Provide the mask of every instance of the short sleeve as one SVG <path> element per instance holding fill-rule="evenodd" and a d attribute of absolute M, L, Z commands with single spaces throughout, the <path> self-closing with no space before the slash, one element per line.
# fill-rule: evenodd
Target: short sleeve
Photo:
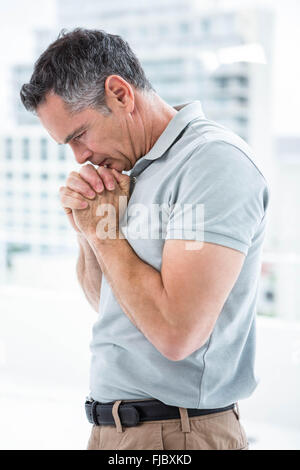
<path fill-rule="evenodd" d="M 222 245 L 239 250 L 246 255 L 251 244 L 254 236 L 265 215 L 269 196 L 267 182 L 253 162 L 239 149 L 227 142 L 215 141 L 206 144 L 193 152 L 192 156 L 184 163 L 179 174 L 174 182 L 170 203 L 166 233 L 165 239 L 179 239 L 205 241 Z"/>

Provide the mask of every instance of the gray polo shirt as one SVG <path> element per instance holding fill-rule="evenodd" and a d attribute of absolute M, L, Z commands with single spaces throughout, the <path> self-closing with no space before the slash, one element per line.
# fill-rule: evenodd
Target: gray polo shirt
<path fill-rule="evenodd" d="M 104 275 L 102 280 L 98 320 L 94 323 L 91 347 L 90 396 L 101 402 L 155 398 L 167 404 L 189 408 L 215 408 L 225 406 L 249 396 L 257 385 L 254 372 L 255 346 L 255 320 L 258 283 L 261 265 L 261 255 L 266 223 L 266 211 L 269 195 L 268 187 L 265 179 L 254 160 L 253 152 L 245 142 L 230 130 L 205 118 L 199 100 L 174 108 L 178 111 L 149 152 L 137 161 L 130 173 L 132 183 L 130 200 L 123 220 L 126 224 L 123 231 L 125 237 L 139 258 L 160 271 L 164 244 L 167 239 L 198 240 L 225 246 L 244 253 L 245 259 L 241 272 L 223 307 L 212 333 L 205 344 L 182 361 L 172 361 L 163 356 L 132 323 L 123 311 Z M 203 208 L 202 220 L 194 217 L 185 217 L 188 208 L 196 205 Z M 151 217 L 153 208 L 161 206 L 160 217 Z"/>

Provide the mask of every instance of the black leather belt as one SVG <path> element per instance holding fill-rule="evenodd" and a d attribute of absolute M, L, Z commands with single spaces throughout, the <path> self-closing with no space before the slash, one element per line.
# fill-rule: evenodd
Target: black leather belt
<path fill-rule="evenodd" d="M 156 420 L 175 419 L 180 418 L 179 408 L 175 406 L 167 405 L 155 399 L 151 400 L 139 401 L 129 401 L 123 402 L 119 405 L 118 412 L 122 425 L 127 427 L 134 426 L 141 422 Z M 89 398 L 85 403 L 86 414 L 89 422 L 98 425 L 116 425 L 112 414 L 112 409 L 114 402 L 104 403 L 100 403 Z M 187 409 L 188 415 L 189 417 L 206 415 L 226 411 L 234 408 L 235 404 L 232 404 L 223 408 L 211 409 Z"/>

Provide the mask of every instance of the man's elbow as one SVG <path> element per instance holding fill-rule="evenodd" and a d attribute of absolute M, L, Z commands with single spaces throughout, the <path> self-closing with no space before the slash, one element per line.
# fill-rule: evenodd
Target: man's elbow
<path fill-rule="evenodd" d="M 175 362 L 181 361 L 185 359 L 199 349 L 204 346 L 208 338 L 198 338 L 196 342 L 192 337 L 189 341 L 184 341 L 180 340 L 176 342 L 172 341 L 165 350 L 163 354 L 168 360 Z"/>
<path fill-rule="evenodd" d="M 174 315 L 174 308 L 171 314 L 165 315 L 165 318 L 168 318 L 167 325 L 164 331 L 164 342 L 161 336 L 161 342 L 164 346 L 162 354 L 168 359 L 175 362 L 182 361 L 206 345 L 210 338 L 213 331 L 218 314 L 216 313 L 209 312 L 209 314 L 199 314 L 191 316 L 191 318 L 198 317 L 198 321 L 183 320 L 184 316 L 183 313 Z M 174 320 L 175 317 L 177 321 Z M 172 323 L 170 320 L 171 317 Z"/>

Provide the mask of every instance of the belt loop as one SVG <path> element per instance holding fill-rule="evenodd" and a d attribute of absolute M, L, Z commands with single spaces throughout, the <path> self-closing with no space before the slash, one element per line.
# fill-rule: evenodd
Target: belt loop
<path fill-rule="evenodd" d="M 92 403 L 91 410 L 91 414 L 94 424 L 98 426 L 99 425 L 97 413 L 97 407 L 98 403 L 97 401 L 93 401 Z"/>
<path fill-rule="evenodd" d="M 186 408 L 182 408 L 180 406 L 179 409 L 181 421 L 182 432 L 190 432 L 190 425 L 188 413 Z"/>
<path fill-rule="evenodd" d="M 238 420 L 240 420 L 240 413 L 238 403 L 237 401 L 234 406 L 233 410 Z"/>
<path fill-rule="evenodd" d="M 124 432 L 122 428 L 121 422 L 120 419 L 118 412 L 118 409 L 121 402 L 121 400 L 116 400 L 114 404 L 112 409 L 112 413 L 115 423 L 117 430 L 118 433 L 120 433 Z"/>

